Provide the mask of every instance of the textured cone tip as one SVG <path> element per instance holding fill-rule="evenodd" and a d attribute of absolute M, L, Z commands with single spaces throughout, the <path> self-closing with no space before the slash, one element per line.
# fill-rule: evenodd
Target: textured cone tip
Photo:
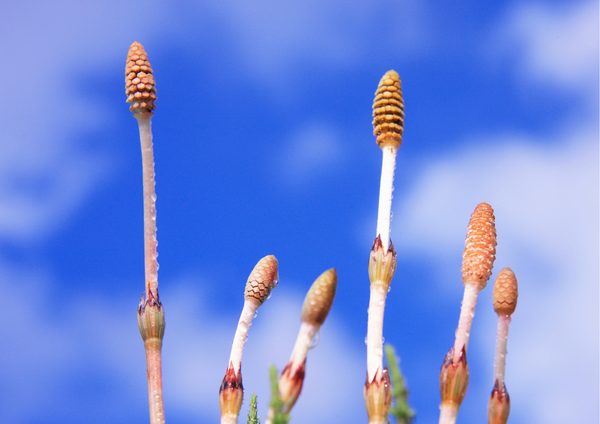
<path fill-rule="evenodd" d="M 144 48 L 140 43 L 136 41 L 130 46 L 126 60 L 125 77 L 125 89 L 127 97 L 127 102 L 131 104 L 130 109 L 133 113 L 140 112 L 150 112 L 155 109 L 156 91 L 153 71 Z"/>
<path fill-rule="evenodd" d="M 510 397 L 504 384 L 500 389 L 498 379 L 496 381 L 488 403 L 488 424 L 506 424 L 507 422 L 510 411 Z"/>
<path fill-rule="evenodd" d="M 283 413 L 289 413 L 292 409 L 300 395 L 302 390 L 306 367 L 306 360 L 297 367 L 292 367 L 292 362 L 288 363 L 282 372 L 279 381 L 279 391 L 281 399 L 284 403 L 283 408 Z"/>
<path fill-rule="evenodd" d="M 378 235 L 374 242 L 369 259 L 368 271 L 371 284 L 382 284 L 388 288 L 394 275 L 397 263 L 397 254 L 393 243 L 390 238 L 390 245 L 386 252 L 383 247 L 380 235 Z"/>
<path fill-rule="evenodd" d="M 318 325 L 322 325 L 326 319 L 333 303 L 335 297 L 337 285 L 337 273 L 335 268 L 326 271 L 319 276 L 312 285 L 305 298 L 302 309 L 301 320 L 304 322 Z"/>
<path fill-rule="evenodd" d="M 373 126 L 377 144 L 381 147 L 389 145 L 399 147 L 402 141 L 404 121 L 404 105 L 400 77 L 396 71 L 390 69 L 383 77 L 380 81 L 378 88 L 376 92 L 373 107 Z"/>
<path fill-rule="evenodd" d="M 382 372 L 378 369 L 370 383 L 369 381 L 367 372 L 367 379 L 363 391 L 366 409 L 369 418 L 369 422 L 386 422 L 392 402 L 392 391 L 391 384 L 387 367 L 385 367 Z"/>
<path fill-rule="evenodd" d="M 453 362 L 454 352 L 454 346 L 450 349 L 445 358 L 440 373 L 440 390 L 442 403 L 447 404 L 453 404 L 460 405 L 464 398 L 468 386 L 469 378 L 469 372 L 465 347 L 463 346 L 457 362 Z"/>
<path fill-rule="evenodd" d="M 277 286 L 279 278 L 278 273 L 278 261 L 272 254 L 261 259 L 254 268 L 248 279 L 245 290 L 245 298 L 255 298 L 261 305 L 269 297 L 271 290 Z"/>
<path fill-rule="evenodd" d="M 242 405 L 243 397 L 243 389 L 241 373 L 241 369 L 236 373 L 231 363 L 230 364 L 227 369 L 219 390 L 219 399 L 221 414 L 226 415 L 238 416 Z"/>
<path fill-rule="evenodd" d="M 513 314 L 517 306 L 518 292 L 518 286 L 516 277 L 511 268 L 504 268 L 498 275 L 494 284 L 493 297 L 493 303 L 494 309 L 497 314 L 509 315 Z"/>
<path fill-rule="evenodd" d="M 477 206 L 470 219 L 468 226 L 462 265 L 462 280 L 464 284 L 471 283 L 478 284 L 480 290 L 486 286 L 492 272 L 493 265 L 495 260 L 496 248 L 497 243 L 496 239 L 495 218 L 492 207 L 486 203 L 482 203 Z"/>

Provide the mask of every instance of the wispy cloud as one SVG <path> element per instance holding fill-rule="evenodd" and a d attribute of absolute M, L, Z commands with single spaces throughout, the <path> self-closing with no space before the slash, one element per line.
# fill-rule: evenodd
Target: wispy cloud
<path fill-rule="evenodd" d="M 291 134 L 283 144 L 285 150 L 279 154 L 277 162 L 277 173 L 282 176 L 284 181 L 293 186 L 301 185 L 320 177 L 339 168 L 344 161 L 344 151 L 339 130 L 326 122 L 307 122 L 307 123 Z"/>
<path fill-rule="evenodd" d="M 596 84 L 597 89 L 599 39 L 598 14 L 598 1 L 584 1 L 551 6 L 537 3 L 517 3 L 495 30 L 495 40 L 487 51 L 497 53 L 502 60 L 517 58 L 519 64 L 516 68 L 521 74 L 531 80 L 553 84 L 563 89 L 590 89 L 590 83 Z"/>
<path fill-rule="evenodd" d="M 71 411 L 68 405 L 75 405 L 92 413 L 102 405 L 111 404 L 110 409 L 101 412 L 105 419 L 126 421 L 147 413 L 143 344 L 139 336 L 132 307 L 103 295 L 90 295 L 68 300 L 60 305 L 60 317 L 54 313 L 55 306 L 47 303 L 43 295 L 51 284 L 52 277 L 46 272 L 27 272 L 2 266 L 0 270 L 2 291 L 5 305 L 0 312 L 0 319 L 13 325 L 1 327 L 0 334 L 11 349 L 0 352 L 1 371 L 7 383 L 0 392 L 5 400 L 0 408 L 7 422 L 38 421 L 50 416 L 69 420 L 79 412 Z M 243 301 L 240 291 L 238 306 L 240 311 L 233 307 L 217 316 L 206 307 L 209 303 L 195 278 L 188 278 L 168 283 L 171 288 L 163 299 L 169 328 L 163 350 L 165 400 L 171 415 L 219 420 L 218 391 L 226 367 L 233 336 Z M 350 345 L 350 341 L 334 310 L 323 328 L 321 342 L 309 353 L 305 390 L 294 411 L 294 418 L 300 421 L 315 421 L 315 411 L 320 411 L 318 422 L 330 422 L 343 418 L 348 422 L 357 414 L 365 414 L 361 403 L 363 374 L 345 371 L 364 368 Z M 247 395 L 243 410 L 247 410 L 250 393 L 258 393 L 261 416 L 265 417 L 270 395 L 268 370 L 271 363 L 275 363 L 280 372 L 288 361 L 300 323 L 301 295 L 288 290 L 281 293 L 274 292 L 271 300 L 263 305 L 250 331 L 243 362 L 243 377 Z M 72 388 L 93 384 L 89 391 L 77 391 Z M 355 407 L 348 407 L 346 401 L 356 397 Z M 31 408 L 31 399 L 35 399 L 35 408 Z"/>
<path fill-rule="evenodd" d="M 518 274 L 520 299 L 510 332 L 507 383 L 513 402 L 513 413 L 532 422 L 549 423 L 594 421 L 598 414 L 598 271 L 599 243 L 598 120 L 592 115 L 576 123 L 553 124 L 554 136 L 547 138 L 524 133 L 481 134 L 458 142 L 459 148 L 445 157 L 424 164 L 422 173 L 406 195 L 396 201 L 392 235 L 401 254 L 408 257 L 427 256 L 436 264 L 439 281 L 455 281 L 469 216 L 477 203 L 485 201 L 495 208 L 498 240 L 495 274 L 508 265 Z M 568 93 L 585 93 L 581 100 L 585 107 L 590 96 L 597 96 L 598 61 L 598 6 L 596 1 L 557 7 L 519 4 L 499 27 L 497 38 L 486 50 L 493 50 L 500 45 L 520 52 L 508 69 L 525 82 L 537 81 Z M 493 360 L 493 334 L 488 331 L 474 337 L 476 349 L 490 365 Z M 493 314 L 480 311 L 477 318 L 487 330 L 495 327 Z M 471 391 L 490 390 L 492 383 L 474 379 Z M 439 284 L 441 290 L 462 291 L 460 280 L 453 285 Z M 505 50 L 500 53 L 503 58 L 510 54 Z M 484 304 L 479 309 L 490 308 Z"/>
<path fill-rule="evenodd" d="M 97 93 L 99 86 L 94 79 L 103 67 L 110 67 L 116 59 L 123 63 L 128 44 L 138 37 L 142 37 L 159 18 L 158 5 L 149 1 L 141 9 L 133 4 L 128 6 L 118 2 L 108 2 L 90 5 L 70 1 L 58 3 L 32 2 L 18 7 L 5 3 L 0 6 L 0 33 L 7 42 L 0 45 L 0 54 L 3 58 L 3 64 L 0 68 L 0 126 L 2 130 L 2 142 L 0 146 L 0 237 L 15 240 L 33 239 L 53 232 L 113 170 L 113 159 L 107 156 L 105 148 L 91 148 L 84 138 L 106 131 L 114 119 L 111 106 L 103 103 L 104 96 Z M 145 22 L 144 29 L 131 28 L 130 19 L 133 15 Z M 108 22 L 111 30 L 107 31 Z"/>
<path fill-rule="evenodd" d="M 316 64 L 323 69 L 335 70 L 360 64 L 370 49 L 378 50 L 378 43 L 394 40 L 394 53 L 419 54 L 423 52 L 423 45 L 427 42 L 429 29 L 425 16 L 427 12 L 422 2 L 407 0 L 399 2 L 375 1 L 364 0 L 349 2 L 338 0 L 325 2 L 317 0 L 280 2 L 271 0 L 252 2 L 229 0 L 209 5 L 210 13 L 228 27 L 228 35 L 236 39 L 236 51 L 256 77 L 279 87 L 288 81 L 286 74 L 294 74 L 293 68 L 300 65 Z M 395 19 L 389 20 L 389 16 L 396 16 L 403 24 L 395 24 Z M 375 40 L 367 35 L 374 32 L 379 35 Z"/>
<path fill-rule="evenodd" d="M 540 422 L 562 422 L 573 419 L 575 410 L 580 422 L 591 420 L 597 413 L 598 380 L 598 195 L 598 132 L 593 129 L 566 135 L 562 144 L 550 149 L 517 137 L 498 138 L 494 144 L 499 147 L 472 150 L 432 163 L 426 167 L 416 186 L 395 204 L 396 244 L 401 255 L 413 257 L 425 255 L 438 265 L 439 281 L 453 281 L 458 269 L 469 215 L 479 202 L 486 201 L 495 208 L 499 244 L 495 272 L 509 265 L 516 272 L 519 283 L 520 301 L 511 331 L 508 386 L 514 399 L 527 399 L 519 407 Z M 493 362 L 493 340 L 485 336 L 482 340 L 490 345 L 488 363 Z M 463 290 L 459 280 L 456 284 L 439 286 L 443 290 Z M 490 321 L 485 328 L 496 328 Z M 572 361 L 575 366 L 564 366 Z"/>

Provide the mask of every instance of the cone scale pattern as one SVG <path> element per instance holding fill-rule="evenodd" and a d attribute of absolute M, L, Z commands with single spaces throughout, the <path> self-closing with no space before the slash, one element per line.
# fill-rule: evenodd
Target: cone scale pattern
<path fill-rule="evenodd" d="M 245 298 L 254 298 L 258 301 L 260 306 L 269 297 L 271 290 L 277 286 L 278 282 L 278 261 L 272 254 L 261 259 L 254 268 L 247 281 L 244 294 Z"/>
<path fill-rule="evenodd" d="M 143 46 L 138 42 L 134 42 L 130 47 L 127 57 L 125 75 L 126 94 L 128 97 L 126 101 L 131 104 L 129 109 L 133 112 L 151 112 L 155 109 L 156 91 L 153 71 Z"/>
<path fill-rule="evenodd" d="M 382 78 L 377 89 L 373 106 L 373 119 L 374 135 L 377 137 L 376 142 L 381 147 L 390 144 L 395 145 L 399 147 L 402 141 L 404 121 L 404 103 L 402 95 L 401 81 L 397 72 L 393 70 L 389 70 Z"/>
<path fill-rule="evenodd" d="M 486 203 L 481 203 L 476 208 L 469 221 L 461 271 L 463 284 L 472 283 L 478 284 L 480 290 L 486 286 L 491 274 L 495 258 L 497 241 L 496 240 L 495 218 L 492 207 Z"/>
<path fill-rule="evenodd" d="M 498 275 L 494 286 L 493 295 L 493 303 L 494 309 L 497 314 L 510 315 L 516 310 L 518 294 L 517 280 L 515 275 L 511 268 L 504 268 Z"/>

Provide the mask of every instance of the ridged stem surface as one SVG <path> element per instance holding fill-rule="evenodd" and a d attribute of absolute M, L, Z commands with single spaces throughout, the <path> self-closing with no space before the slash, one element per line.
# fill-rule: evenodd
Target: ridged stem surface
<path fill-rule="evenodd" d="M 148 382 L 148 390 L 150 421 L 151 424 L 165 424 L 163 400 L 161 362 L 161 353 L 162 341 L 155 338 L 147 340 L 145 343 L 147 370 Z"/>
<path fill-rule="evenodd" d="M 511 321 L 510 315 L 498 315 L 498 324 L 496 344 L 495 364 L 494 367 L 495 372 L 494 381 L 498 380 L 499 387 L 503 387 L 505 379 L 505 371 L 507 347 L 507 341 L 509 329 L 509 325 Z"/>
<path fill-rule="evenodd" d="M 151 119 L 153 115 L 151 112 L 138 112 L 133 115 L 138 121 L 140 136 L 142 157 L 143 175 L 144 233 L 144 241 L 146 292 L 151 291 L 156 298 L 158 282 L 157 272 L 158 268 L 157 261 L 156 215 L 156 207 L 155 178 L 153 148 L 151 125 Z"/>
<path fill-rule="evenodd" d="M 320 326 L 303 322 L 302 321 L 299 331 L 290 359 L 292 365 L 292 369 L 291 373 L 293 374 L 295 369 L 304 363 L 307 357 L 308 351 L 311 348 L 312 342 L 316 334 L 319 330 Z"/>
<path fill-rule="evenodd" d="M 457 415 L 459 410 L 459 406 L 451 403 L 443 403 L 440 407 L 440 413 L 439 424 L 455 424 L 457 419 Z"/>
<path fill-rule="evenodd" d="M 463 347 L 467 350 L 472 323 L 475 313 L 475 307 L 480 289 L 478 285 L 467 283 L 465 286 L 458 327 L 456 331 L 453 362 L 457 362 L 459 359 L 460 353 Z"/>
<path fill-rule="evenodd" d="M 238 323 L 233 342 L 230 357 L 230 361 L 236 373 L 239 372 L 241 365 L 241 360 L 250 325 L 260 304 L 255 298 L 247 297 L 245 300 L 243 309 Z"/>
<path fill-rule="evenodd" d="M 384 249 L 386 253 L 389 247 L 390 233 L 391 208 L 394 176 L 395 171 L 397 148 L 395 145 L 386 145 L 381 147 L 383 153 L 381 178 L 380 183 L 379 206 L 378 205 L 377 235 L 380 235 Z"/>
<path fill-rule="evenodd" d="M 367 379 L 370 383 L 379 369 L 380 374 L 383 369 L 383 322 L 385 305 L 388 287 L 374 281 L 371 285 L 368 318 L 367 341 Z"/>

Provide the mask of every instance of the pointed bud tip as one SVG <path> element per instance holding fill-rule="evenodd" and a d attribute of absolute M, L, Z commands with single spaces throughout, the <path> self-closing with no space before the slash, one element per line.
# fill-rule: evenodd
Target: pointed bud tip
<path fill-rule="evenodd" d="M 510 397 L 503 383 L 501 388 L 497 378 L 488 403 L 488 424 L 506 424 L 507 422 L 510 411 Z"/>
<path fill-rule="evenodd" d="M 379 368 L 373 377 L 372 381 L 369 382 L 368 373 L 364 388 L 364 396 L 369 422 L 386 422 L 392 403 L 392 391 L 389 373 L 387 367 L 384 367 L 383 372 Z"/>
<path fill-rule="evenodd" d="M 295 404 L 301 393 L 303 385 L 306 369 L 306 359 L 305 361 L 296 367 L 292 367 L 292 362 L 289 362 L 283 370 L 279 379 L 279 389 L 280 397 L 284 404 L 283 407 L 283 412 L 288 415 Z"/>
<path fill-rule="evenodd" d="M 241 371 L 241 366 L 237 373 L 236 373 L 231 362 L 230 362 L 219 389 L 219 401 L 221 413 L 222 416 L 226 416 L 237 417 L 241 409 L 243 398 L 243 389 Z"/>
<path fill-rule="evenodd" d="M 469 379 L 469 372 L 465 347 L 463 346 L 459 355 L 458 361 L 454 363 L 454 347 L 452 347 L 446 355 L 443 362 L 440 373 L 440 391 L 443 404 L 454 404 L 460 406 L 467 390 Z"/>
<path fill-rule="evenodd" d="M 400 77 L 396 71 L 390 70 L 381 79 L 375 94 L 375 98 L 373 106 L 373 126 L 377 144 L 381 147 L 388 145 L 399 147 L 402 141 L 404 121 L 404 104 Z"/>
<path fill-rule="evenodd" d="M 144 343 L 151 338 L 161 342 L 164 336 L 165 324 L 164 310 L 159 298 L 158 289 L 155 295 L 150 291 L 143 293 L 137 309 L 138 328 Z M 147 295 L 146 299 L 143 298 Z"/>
<path fill-rule="evenodd" d="M 387 288 L 388 288 L 395 273 L 397 262 L 397 254 L 392 242 L 386 252 L 379 235 L 378 235 L 374 242 L 369 258 L 368 271 L 371 284 L 380 284 Z"/>

